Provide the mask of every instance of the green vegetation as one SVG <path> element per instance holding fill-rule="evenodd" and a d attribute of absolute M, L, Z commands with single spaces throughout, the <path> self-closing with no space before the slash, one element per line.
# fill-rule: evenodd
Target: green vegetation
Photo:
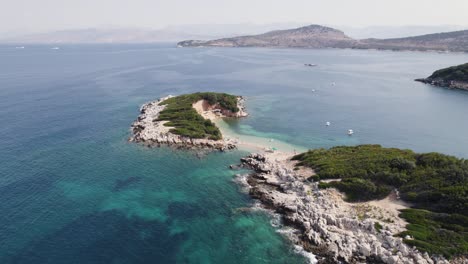
<path fill-rule="evenodd" d="M 383 229 L 383 227 L 379 222 L 375 222 L 374 224 L 374 228 L 379 232 Z"/>
<path fill-rule="evenodd" d="M 436 254 L 442 254 L 448 257 L 459 254 L 467 254 L 468 198 L 468 160 L 461 159 L 437 153 L 418 154 L 411 151 L 392 148 L 383 148 L 379 145 L 362 145 L 353 147 L 335 147 L 328 150 L 324 149 L 313 150 L 297 155 L 293 159 L 299 161 L 298 166 L 307 166 L 313 168 L 317 173 L 313 178 L 314 180 L 329 179 L 340 179 L 339 181 L 323 182 L 318 185 L 322 188 L 334 187 L 345 193 L 348 201 L 366 201 L 385 197 L 395 188 L 399 189 L 402 199 L 412 203 L 416 209 L 404 210 L 401 216 L 409 222 L 408 231 L 403 234 L 413 236 L 415 240 L 404 240 L 409 244 L 417 246 L 421 250 Z"/>
<path fill-rule="evenodd" d="M 192 138 L 207 138 L 215 140 L 221 139 L 222 137 L 220 130 L 216 127 L 214 123 L 209 120 L 204 119 L 192 106 L 192 104 L 200 100 L 206 100 L 211 105 L 218 105 L 220 109 L 228 110 L 234 113 L 239 111 L 237 104 L 237 96 L 222 93 L 204 92 L 177 96 L 166 100 L 161 104 L 166 105 L 165 109 L 161 111 L 157 121 L 169 121 L 164 125 L 167 126 L 174 127 L 170 131 L 175 134 Z"/>
<path fill-rule="evenodd" d="M 313 168 L 316 172 L 315 180 L 326 179 L 341 179 L 341 181 L 321 184 L 322 187 L 336 187 L 347 194 L 350 201 L 364 201 L 386 196 L 394 188 L 398 188 L 403 199 L 418 205 L 419 207 L 435 211 L 452 213 L 466 210 L 468 203 L 467 193 L 468 189 L 468 161 L 454 157 L 436 153 L 417 154 L 409 150 L 402 150 L 394 148 L 383 148 L 379 145 L 362 145 L 352 147 L 344 146 L 328 149 L 316 149 L 297 155 L 292 159 L 301 161 L 297 164 Z"/>
<path fill-rule="evenodd" d="M 333 187 L 347 194 L 347 200 L 350 201 L 370 200 L 377 199 L 381 199 L 385 197 L 389 194 L 391 190 L 388 186 L 382 185 L 376 185 L 371 181 L 366 179 L 356 178 L 346 178 L 340 181 L 334 181 L 326 183 L 324 182 L 319 183 L 319 188 L 328 188 Z"/>
<path fill-rule="evenodd" d="M 468 251 L 468 219 L 467 215 L 435 213 L 429 211 L 416 209 L 406 209 L 402 211 L 401 216 L 410 223 L 407 227 L 407 231 L 403 232 L 398 235 L 404 238 L 405 243 L 415 246 L 421 250 L 425 251 L 432 254 L 441 254 L 448 258 L 455 255 L 466 255 Z M 410 239 L 406 239 L 405 236 L 410 236 Z"/>
<path fill-rule="evenodd" d="M 429 78 L 430 79 L 442 79 L 445 81 L 453 81 L 468 82 L 468 63 L 460 65 L 451 67 L 439 70 L 433 73 Z"/>

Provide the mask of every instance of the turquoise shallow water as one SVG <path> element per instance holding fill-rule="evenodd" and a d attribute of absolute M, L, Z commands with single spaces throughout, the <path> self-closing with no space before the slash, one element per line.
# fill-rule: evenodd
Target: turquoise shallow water
<path fill-rule="evenodd" d="M 229 129 L 244 135 L 275 139 L 272 146 L 281 141 L 304 147 L 327 147 L 344 144 L 379 143 L 388 146 L 411 148 L 417 151 L 437 151 L 468 158 L 468 123 L 466 119 L 468 93 L 436 88 L 413 82 L 414 78 L 425 76 L 438 68 L 466 62 L 468 55 L 452 54 L 334 50 L 206 49 L 178 49 L 168 45 L 90 45 L 86 46 L 64 46 L 59 51 L 46 46 L 33 46 L 20 50 L 0 45 L 0 159 L 0 263 L 303 263 L 307 262 L 270 223 L 271 218 L 260 211 L 242 210 L 253 203 L 234 181 L 234 172 L 226 169 L 246 152 L 213 153 L 200 159 L 191 153 L 164 148 L 150 149 L 126 142 L 129 135 L 129 126 L 135 118 L 142 103 L 169 94 L 178 94 L 197 91 L 224 91 L 246 96 L 250 118 L 229 122 Z M 347 129 L 354 129 L 356 134 L 350 138 L 346 134 Z M 304 67 L 302 63 L 317 63 L 319 67 Z M 324 127 L 326 121 L 332 122 L 332 127 Z"/>

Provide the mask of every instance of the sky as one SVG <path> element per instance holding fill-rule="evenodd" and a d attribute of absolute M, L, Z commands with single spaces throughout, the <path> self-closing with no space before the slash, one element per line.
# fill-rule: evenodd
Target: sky
<path fill-rule="evenodd" d="M 108 26 L 123 27 L 163 28 L 170 25 L 203 24 L 227 24 L 250 23 L 258 24 L 281 23 L 292 23 L 338 25 L 358 27 L 374 26 L 425 25 L 455 25 L 468 26 L 468 0 L 0 0 L 0 32 L 39 32 L 83 28 L 95 28 Z"/>

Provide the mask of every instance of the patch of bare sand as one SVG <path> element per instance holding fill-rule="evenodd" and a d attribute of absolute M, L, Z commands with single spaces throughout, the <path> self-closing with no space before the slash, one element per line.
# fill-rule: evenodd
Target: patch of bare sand
<path fill-rule="evenodd" d="M 307 179 L 315 174 L 314 170 L 308 167 L 302 166 L 297 167 L 297 161 L 291 160 L 293 156 L 298 153 L 290 152 L 276 151 L 272 152 L 266 151 L 264 149 L 262 154 L 270 160 L 275 162 L 275 163 L 279 164 L 283 167 L 290 170 L 295 171 L 295 175 L 302 180 L 306 180 Z"/>
<path fill-rule="evenodd" d="M 210 107 L 209 103 L 205 100 L 200 100 L 193 104 L 192 105 L 192 106 L 197 112 L 199 114 L 204 118 L 209 120 L 214 121 L 218 118 L 222 117 L 217 115 L 210 109 Z"/>

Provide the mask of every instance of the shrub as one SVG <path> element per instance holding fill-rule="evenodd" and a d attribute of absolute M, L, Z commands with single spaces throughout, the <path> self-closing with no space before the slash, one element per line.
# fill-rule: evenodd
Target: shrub
<path fill-rule="evenodd" d="M 378 231 L 376 232 L 380 232 L 383 228 L 383 227 L 379 222 L 375 222 L 374 224 L 374 228 Z"/>
<path fill-rule="evenodd" d="M 466 254 L 468 251 L 468 217 L 457 214 L 452 214 L 434 213 L 426 210 L 410 209 L 404 209 L 400 215 L 400 216 L 410 223 L 407 226 L 407 230 L 398 235 L 405 238 L 408 235 L 413 238 L 403 240 L 408 244 L 415 246 L 419 249 L 432 254 L 439 254 L 449 258 L 453 256 Z"/>

